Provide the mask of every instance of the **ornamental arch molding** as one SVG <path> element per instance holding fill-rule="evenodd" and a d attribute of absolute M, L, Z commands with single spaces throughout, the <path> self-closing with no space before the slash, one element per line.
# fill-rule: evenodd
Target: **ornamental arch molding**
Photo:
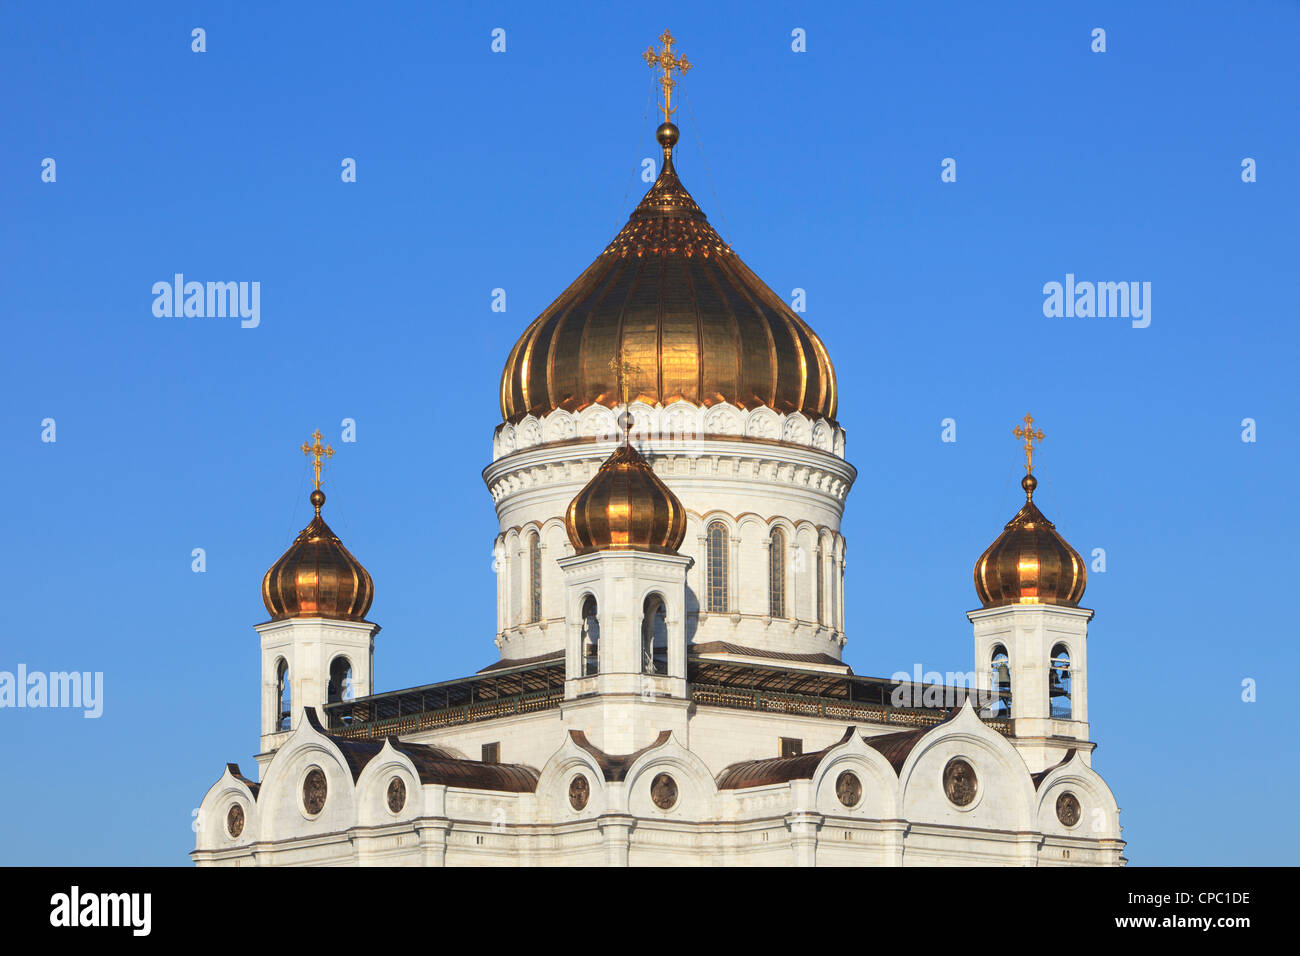
<path fill-rule="evenodd" d="M 936 726 L 920 738 L 898 773 L 899 803 L 903 818 L 912 823 L 944 824 L 995 830 L 1028 831 L 1034 829 L 1037 803 L 1029 770 L 1022 757 L 1007 740 L 979 720 L 968 698 L 955 717 Z M 945 768 L 950 761 L 961 758 L 970 764 L 977 778 L 975 797 L 968 805 L 957 807 L 946 796 L 944 784 Z"/>
<path fill-rule="evenodd" d="M 539 777 L 536 793 L 539 822 L 548 823 L 565 822 L 595 818 L 606 812 L 617 812 L 617 807 L 612 805 L 610 790 L 601 768 L 592 754 L 580 746 L 566 732 L 563 744 L 547 761 Z M 587 779 L 589 793 L 585 807 L 577 809 L 572 806 L 569 790 L 571 782 L 577 773 L 582 773 Z"/>
<path fill-rule="evenodd" d="M 339 748 L 318 729 L 319 723 L 313 708 L 303 712 L 297 728 L 275 754 L 267 768 L 258 796 L 263 811 L 259 816 L 258 841 L 277 841 L 347 830 L 356 818 L 356 803 L 353 776 Z M 326 784 L 325 804 L 318 814 L 308 815 L 302 809 L 302 791 L 305 777 L 312 768 L 319 768 L 324 775 Z"/>
<path fill-rule="evenodd" d="M 248 845 L 256 841 L 259 830 L 261 815 L 256 796 L 246 783 L 232 772 L 232 765 L 228 765 L 222 775 L 204 796 L 195 819 L 196 831 L 196 849 L 219 851 Z M 229 808 L 238 803 L 244 814 L 242 831 L 238 837 L 232 837 L 227 827 Z"/>
<path fill-rule="evenodd" d="M 674 733 L 666 742 L 643 753 L 630 767 L 625 778 L 624 795 L 625 811 L 640 818 L 659 819 L 702 820 L 713 815 L 718 793 L 714 777 L 700 758 L 680 745 Z M 651 794 L 652 784 L 662 772 L 671 776 L 676 788 L 676 801 L 672 807 L 666 810 L 656 806 Z"/>
<path fill-rule="evenodd" d="M 382 750 L 367 763 L 356 781 L 357 823 L 363 826 L 381 826 L 401 821 L 411 821 L 424 814 L 422 784 L 416 768 L 408 756 L 393 748 L 386 738 Z M 393 778 L 400 779 L 405 789 L 404 805 L 395 813 L 388 808 L 388 789 Z"/>
<path fill-rule="evenodd" d="M 1049 770 L 1041 781 L 1037 792 L 1036 827 L 1041 833 L 1097 839 L 1121 840 L 1119 810 L 1113 794 L 1106 783 L 1093 769 L 1083 762 L 1081 755 L 1076 752 L 1072 759 Z M 1074 827 L 1065 826 L 1058 818 L 1056 810 L 1057 799 L 1067 792 L 1074 794 L 1080 805 L 1080 822 Z"/>
<path fill-rule="evenodd" d="M 865 743 L 859 729 L 854 726 L 851 736 L 845 741 L 830 748 L 814 772 L 811 782 L 816 808 L 827 815 L 850 816 L 879 820 L 891 820 L 900 818 L 898 779 L 892 766 L 879 752 Z M 860 782 L 862 794 L 857 804 L 847 808 L 836 793 L 840 775 L 846 772 L 854 773 Z"/>

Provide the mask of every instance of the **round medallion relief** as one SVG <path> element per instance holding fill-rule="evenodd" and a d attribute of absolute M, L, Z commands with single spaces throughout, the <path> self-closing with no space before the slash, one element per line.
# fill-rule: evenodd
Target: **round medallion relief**
<path fill-rule="evenodd" d="M 674 779 L 668 773 L 660 773 L 653 780 L 651 786 L 651 798 L 655 805 L 662 810 L 668 810 L 675 806 L 678 798 L 678 788 Z"/>
<path fill-rule="evenodd" d="M 226 819 L 227 829 L 230 836 L 237 839 L 241 836 L 244 827 L 245 819 L 244 811 L 241 804 L 235 803 L 230 806 Z"/>
<path fill-rule="evenodd" d="M 568 790 L 569 801 L 572 808 L 577 811 L 581 811 L 587 806 L 590 795 L 590 785 L 586 776 L 578 773 L 570 782 Z"/>
<path fill-rule="evenodd" d="M 862 795 L 862 783 L 856 774 L 850 771 L 844 771 L 837 777 L 835 790 L 837 797 L 844 806 L 851 808 L 855 806 L 860 802 Z"/>
<path fill-rule="evenodd" d="M 970 806 L 976 796 L 978 784 L 975 772 L 966 759 L 954 758 L 948 762 L 943 773 L 944 791 L 949 800 L 958 807 Z"/>
<path fill-rule="evenodd" d="M 1056 803 L 1056 814 L 1060 822 L 1067 827 L 1073 827 L 1078 823 L 1081 815 L 1081 807 L 1077 798 L 1073 793 L 1065 792 L 1058 797 Z"/>
<path fill-rule="evenodd" d="M 319 814 L 325 805 L 327 793 L 327 783 L 323 771 L 319 768 L 312 768 L 304 778 L 302 793 L 303 807 L 308 814 L 313 816 Z"/>
<path fill-rule="evenodd" d="M 386 793 L 386 798 L 388 809 L 395 814 L 400 812 L 405 807 L 407 792 L 405 783 L 402 778 L 394 776 L 389 782 Z"/>

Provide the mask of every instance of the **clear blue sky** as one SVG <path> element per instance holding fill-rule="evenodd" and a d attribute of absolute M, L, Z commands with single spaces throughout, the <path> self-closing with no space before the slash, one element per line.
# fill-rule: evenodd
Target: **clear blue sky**
<path fill-rule="evenodd" d="M 0 863 L 188 863 L 191 812 L 229 759 L 252 772 L 258 732 L 260 577 L 310 517 L 308 467 L 297 446 L 319 426 L 339 451 L 327 468 L 328 520 L 375 577 L 378 690 L 461 676 L 494 661 L 494 511 L 479 471 L 489 462 L 501 367 L 516 336 L 605 246 L 640 193 L 639 160 L 655 154 L 643 50 L 668 25 L 696 67 L 685 80 L 679 169 L 689 188 L 748 264 L 784 297 L 798 286 L 837 367 L 849 457 L 861 474 L 847 502 L 849 662 L 859 674 L 971 668 L 972 563 L 1019 506 L 1020 453 L 1009 430 L 1029 410 L 1044 428 L 1038 502 L 1080 552 L 1106 548 L 1107 573 L 1089 575 L 1091 706 L 1097 766 L 1118 794 L 1133 864 L 1294 863 L 1300 843 L 1287 807 L 1300 786 L 1287 690 L 1296 676 L 1297 421 L 1298 4 L 1256 3 L 779 4 L 464 4 L 8 3 L 0 13 L 0 302 L 4 316 L 0 576 L 6 585 L 0 669 L 104 671 L 105 713 L 0 710 Z M 194 279 L 260 281 L 261 323 L 153 316 L 151 286 L 179 271 Z M 1152 282 L 1152 323 L 1044 317 L 1042 286 L 1065 278 Z M 358 421 L 357 444 L 337 441 L 342 418 Z M 342 158 L 357 159 L 358 183 L 340 182 Z M 191 53 L 191 28 L 206 28 L 207 53 Z M 944 157 L 957 159 L 957 183 L 939 182 Z M 1092 28 L 1106 28 L 1107 53 L 1090 52 Z M 494 287 L 507 289 L 507 313 L 489 310 Z M 1241 182 L 1242 158 L 1257 160 L 1258 182 Z M 939 441 L 945 417 L 957 419 L 958 442 Z M 194 547 L 207 549 L 207 573 L 191 573 Z M 1242 679 L 1258 681 L 1258 702 L 1241 702 Z M 489 51 L 494 27 L 507 30 L 507 52 Z M 807 53 L 790 51 L 792 29 L 807 30 Z M 41 442 L 42 419 L 56 419 L 57 442 Z M 41 182 L 43 158 L 56 159 L 57 182 Z M 1257 420 L 1258 441 L 1240 440 L 1245 417 Z"/>

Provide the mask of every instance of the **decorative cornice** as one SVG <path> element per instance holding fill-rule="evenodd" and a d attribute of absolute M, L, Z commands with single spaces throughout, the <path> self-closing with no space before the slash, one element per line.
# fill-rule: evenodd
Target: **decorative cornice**
<path fill-rule="evenodd" d="M 812 419 L 799 412 L 783 414 L 765 406 L 746 411 L 725 402 L 706 407 L 679 401 L 665 407 L 633 402 L 631 408 L 633 419 L 632 439 L 637 443 L 651 442 L 657 450 L 668 450 L 676 446 L 684 449 L 700 438 L 740 439 L 814 448 L 843 459 L 845 452 L 845 430 L 827 419 Z M 542 445 L 613 441 L 619 437 L 616 411 L 602 405 L 592 405 L 578 412 L 557 409 L 540 418 L 529 415 L 517 423 L 503 423 L 495 428 L 493 440 L 493 461 L 519 451 Z"/>
<path fill-rule="evenodd" d="M 647 443 L 640 449 L 657 475 L 675 488 L 674 481 L 717 478 L 768 483 L 843 502 L 857 476 L 856 469 L 845 460 L 819 449 L 739 438 L 725 439 L 705 437 L 692 441 Z M 579 487 L 590 479 L 615 446 L 613 441 L 591 441 L 585 443 L 545 444 L 522 450 L 497 460 L 483 470 L 483 478 L 496 504 L 511 495 L 535 489 L 546 493 L 560 485 Z"/>

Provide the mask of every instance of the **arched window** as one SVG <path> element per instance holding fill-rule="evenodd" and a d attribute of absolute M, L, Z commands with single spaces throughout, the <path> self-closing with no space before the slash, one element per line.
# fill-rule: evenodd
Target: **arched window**
<path fill-rule="evenodd" d="M 1012 717 L 1012 694 L 1008 655 L 1003 645 L 996 645 L 992 651 L 991 659 L 992 685 L 992 699 L 989 709 L 992 716 L 1004 718 Z"/>
<path fill-rule="evenodd" d="M 825 569 L 822 551 L 819 547 L 815 553 L 813 572 L 815 577 L 816 605 L 816 620 L 819 625 L 825 621 L 824 607 L 825 609 L 824 587 Z"/>
<path fill-rule="evenodd" d="M 714 521 L 707 528 L 706 597 L 706 611 L 710 613 L 724 613 L 728 611 L 728 527 L 721 521 Z"/>
<path fill-rule="evenodd" d="M 643 609 L 642 634 L 642 654 L 643 672 L 647 674 L 667 674 L 668 640 L 666 618 L 666 609 L 662 598 L 657 595 L 651 595 L 646 598 Z"/>
<path fill-rule="evenodd" d="M 1049 695 L 1051 714 L 1053 718 L 1072 719 L 1070 655 L 1065 644 L 1057 644 L 1052 651 L 1049 673 Z"/>
<path fill-rule="evenodd" d="M 582 621 L 581 650 L 583 662 L 583 676 L 592 676 L 598 672 L 598 648 L 600 633 L 597 603 L 595 597 L 588 595 L 584 601 L 582 613 Z"/>
<path fill-rule="evenodd" d="M 352 667 L 350 661 L 344 656 L 338 656 L 331 663 L 328 690 L 328 702 L 333 703 L 352 699 L 355 695 L 352 683 Z"/>
<path fill-rule="evenodd" d="M 529 542 L 530 620 L 534 622 L 540 621 L 542 617 L 541 548 L 539 534 L 535 532 L 530 535 Z"/>
<path fill-rule="evenodd" d="M 275 724 L 276 731 L 286 731 L 291 729 L 291 712 L 292 708 L 291 691 L 288 662 L 282 658 L 277 665 L 277 687 L 276 696 L 278 712 Z"/>
<path fill-rule="evenodd" d="M 778 527 L 772 531 L 769 546 L 769 616 L 773 618 L 786 618 L 785 588 L 786 564 L 785 556 L 786 548 L 786 538 L 784 530 Z"/>

